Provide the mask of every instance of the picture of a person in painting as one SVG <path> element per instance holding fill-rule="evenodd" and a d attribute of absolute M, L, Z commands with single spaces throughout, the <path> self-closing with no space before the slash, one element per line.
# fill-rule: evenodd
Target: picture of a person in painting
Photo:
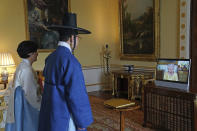
<path fill-rule="evenodd" d="M 51 31 L 46 28 L 46 26 L 56 24 L 61 24 L 61 20 L 64 14 L 64 13 L 68 11 L 68 0 L 27 0 L 28 14 L 28 22 L 29 28 L 30 38 L 32 41 L 36 41 L 38 44 L 38 49 L 53 49 L 57 48 L 57 44 L 59 37 L 57 32 L 55 31 Z"/>

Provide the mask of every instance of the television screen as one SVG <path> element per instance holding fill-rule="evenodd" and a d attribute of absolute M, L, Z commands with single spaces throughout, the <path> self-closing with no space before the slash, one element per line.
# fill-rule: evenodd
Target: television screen
<path fill-rule="evenodd" d="M 190 60 L 188 59 L 159 59 L 157 64 L 156 75 L 156 79 L 159 80 L 170 81 L 186 83 L 188 82 L 189 71 L 190 67 Z"/>
<path fill-rule="evenodd" d="M 178 87 L 176 88 L 183 88 L 185 87 L 180 87 L 183 85 L 176 85 L 173 83 L 179 83 L 186 84 L 188 87 L 189 83 L 190 65 L 190 59 L 158 59 L 156 70 L 156 84 L 159 84 L 163 86 L 180 86 Z"/>

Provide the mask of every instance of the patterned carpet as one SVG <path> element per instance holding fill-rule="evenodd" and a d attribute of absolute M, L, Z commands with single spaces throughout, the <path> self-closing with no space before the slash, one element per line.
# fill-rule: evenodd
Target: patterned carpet
<path fill-rule="evenodd" d="M 111 109 L 106 108 L 103 104 L 104 100 L 95 96 L 89 96 L 91 105 L 94 118 L 94 122 L 92 125 L 88 127 L 88 131 L 119 131 L 120 129 L 120 116 L 119 112 L 117 112 Z M 125 115 L 125 131 L 154 131 L 150 129 L 142 127 L 143 119 L 143 112 L 139 110 L 135 110 L 137 111 L 130 111 L 126 114 Z"/>

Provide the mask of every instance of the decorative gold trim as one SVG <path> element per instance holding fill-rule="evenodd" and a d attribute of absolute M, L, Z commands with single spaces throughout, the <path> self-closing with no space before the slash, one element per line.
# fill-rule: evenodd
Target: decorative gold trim
<path fill-rule="evenodd" d="M 138 68 L 147 69 L 155 69 L 155 66 L 138 66 L 134 65 L 134 68 Z M 111 66 L 110 64 L 111 68 L 122 68 L 123 66 L 124 65 L 116 64 L 111 64 Z"/>
<path fill-rule="evenodd" d="M 178 6 L 177 15 L 178 13 L 177 20 L 177 26 L 178 24 L 177 31 L 177 46 L 176 44 L 177 49 L 176 54 L 177 52 L 176 57 L 179 58 L 180 58 L 180 10 L 181 2 L 180 1 L 182 0 L 178 0 Z"/>
<path fill-rule="evenodd" d="M 182 35 L 181 36 L 181 40 L 185 40 L 185 34 L 184 34 Z"/>
<path fill-rule="evenodd" d="M 86 87 L 99 85 L 106 85 L 108 83 L 95 83 L 93 84 L 86 84 L 85 83 Z"/>
<path fill-rule="evenodd" d="M 123 27 L 122 18 L 122 5 L 121 5 L 123 0 L 119 0 L 119 8 L 120 16 L 119 14 L 120 24 L 120 53 L 121 51 L 120 55 L 120 59 L 125 60 L 132 60 L 149 61 L 155 61 L 159 56 L 160 58 L 160 1 L 158 0 L 153 0 L 154 6 L 153 5 L 154 9 L 154 19 L 153 21 L 154 25 L 153 29 L 154 27 L 154 46 L 155 50 L 153 54 L 149 55 L 143 54 L 123 54 L 123 32 L 122 27 L 123 29 L 122 25 Z"/>
<path fill-rule="evenodd" d="M 96 69 L 104 68 L 104 66 L 98 65 L 91 65 L 87 66 L 82 66 L 82 68 L 83 70 Z"/>
<path fill-rule="evenodd" d="M 71 12 L 71 0 L 68 0 L 68 11 Z"/>
<path fill-rule="evenodd" d="M 190 9 L 191 1 L 189 0 L 178 0 L 178 17 L 177 22 L 178 24 L 176 25 L 180 26 L 178 28 L 177 34 L 178 32 L 177 39 L 177 53 L 178 58 L 183 58 L 181 57 L 188 58 L 189 58 L 189 47 L 190 49 L 189 42 L 190 38 L 189 40 L 190 35 L 189 32 L 190 28 L 189 30 L 190 21 L 189 16 L 190 18 L 190 11 L 191 7 Z M 182 48 L 180 47 L 185 46 L 185 50 L 180 49 Z"/>
<path fill-rule="evenodd" d="M 3 120 L 3 110 L 0 110 L 0 124 Z"/>
<path fill-rule="evenodd" d="M 27 41 L 29 38 L 29 34 L 28 36 L 29 31 L 28 20 L 28 15 L 27 11 L 28 13 L 27 8 L 27 0 L 23 0 L 24 6 L 24 10 L 25 24 L 25 31 L 26 35 L 25 33 Z"/>
<path fill-rule="evenodd" d="M 186 27 L 185 24 L 181 24 L 181 28 L 184 29 Z"/>
<path fill-rule="evenodd" d="M 185 46 L 181 46 L 181 51 L 184 51 L 185 50 Z"/>
<path fill-rule="evenodd" d="M 82 70 L 86 70 L 95 69 L 100 69 L 105 68 L 103 66 L 99 65 L 90 65 L 88 66 L 82 66 Z M 154 70 L 155 68 L 155 66 L 133 66 L 138 69 L 139 68 L 146 69 L 150 69 Z M 110 67 L 111 69 L 116 68 L 123 68 L 123 65 L 117 64 L 111 64 Z"/>

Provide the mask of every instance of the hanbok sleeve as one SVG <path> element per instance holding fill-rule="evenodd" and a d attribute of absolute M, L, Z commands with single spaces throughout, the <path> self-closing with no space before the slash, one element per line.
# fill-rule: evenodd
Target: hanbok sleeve
<path fill-rule="evenodd" d="M 28 69 L 24 69 L 21 75 L 21 79 L 23 80 L 23 84 L 22 87 L 24 91 L 25 95 L 26 98 L 29 103 L 35 108 L 39 110 L 40 108 L 41 98 L 38 94 L 38 92 L 37 94 L 38 88 L 39 86 L 37 82 L 36 77 L 32 69 L 26 68 Z"/>
<path fill-rule="evenodd" d="M 79 128 L 85 128 L 90 125 L 93 121 L 93 119 L 90 105 L 88 95 L 86 89 L 83 75 L 81 67 L 79 63 L 73 63 L 69 64 L 67 71 L 67 74 L 65 78 L 65 82 L 67 83 L 65 89 L 66 90 L 65 94 L 70 112 L 72 113 L 73 119 L 78 129 Z"/>

